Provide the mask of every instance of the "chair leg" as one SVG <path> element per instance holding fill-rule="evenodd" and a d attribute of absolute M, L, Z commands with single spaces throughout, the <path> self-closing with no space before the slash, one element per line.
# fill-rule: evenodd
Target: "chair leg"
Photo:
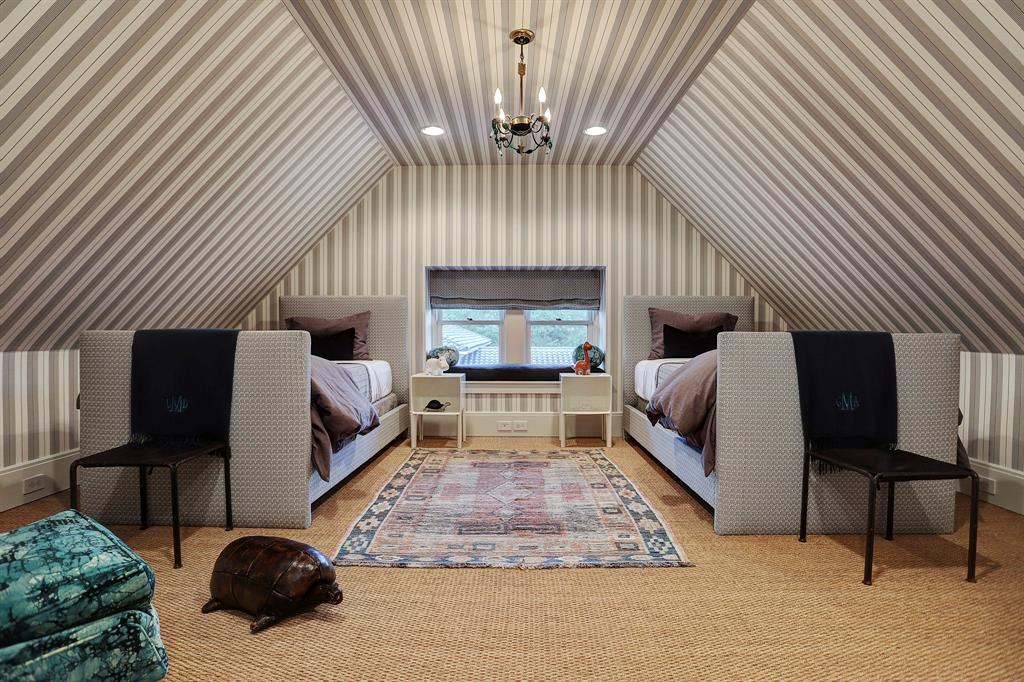
<path fill-rule="evenodd" d="M 79 462 L 75 461 L 71 464 L 69 472 L 70 494 L 70 509 L 78 509 L 78 492 L 77 473 L 79 466 Z"/>
<path fill-rule="evenodd" d="M 226 530 L 233 530 L 232 507 L 230 473 L 230 453 L 226 453 L 224 457 L 225 494 L 226 514 Z"/>
<path fill-rule="evenodd" d="M 177 469 L 175 466 L 170 466 L 171 487 L 172 525 L 173 539 L 174 561 L 174 568 L 181 568 L 180 530 L 179 507 Z"/>
<path fill-rule="evenodd" d="M 140 508 L 140 529 L 144 530 L 149 527 L 148 520 L 148 500 L 147 483 L 148 473 L 146 467 L 139 467 Z"/>
<path fill-rule="evenodd" d="M 801 513 L 799 541 L 806 542 L 808 503 L 809 490 L 808 492 L 809 477 L 810 453 L 805 452 L 804 457 L 802 479 Z"/>
<path fill-rule="evenodd" d="M 975 571 L 976 567 L 978 512 L 980 486 L 980 482 L 978 474 L 972 470 L 971 475 L 971 503 L 970 522 L 968 556 L 968 569 L 967 580 L 972 583 L 976 581 Z"/>
<path fill-rule="evenodd" d="M 877 478 L 869 477 L 868 518 L 866 536 L 864 573 L 863 585 L 872 585 L 873 552 L 874 536 L 875 532 L 876 502 L 876 491 L 878 483 Z"/>
<path fill-rule="evenodd" d="M 895 481 L 888 481 L 888 488 L 887 511 L 887 521 L 885 539 L 891 541 L 894 539 L 894 503 Z"/>

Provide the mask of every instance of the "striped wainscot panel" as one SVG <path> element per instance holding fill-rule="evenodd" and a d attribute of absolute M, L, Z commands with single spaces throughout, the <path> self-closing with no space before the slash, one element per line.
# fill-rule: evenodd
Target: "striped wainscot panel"
<path fill-rule="evenodd" d="M 637 172 L 629 167 L 524 166 L 404 167 L 393 169 L 321 240 L 247 317 L 243 326 L 250 328 L 276 324 L 277 297 L 286 294 L 365 295 L 408 295 L 410 303 L 412 367 L 421 367 L 429 336 L 425 297 L 425 265 L 590 265 L 606 267 L 607 329 L 607 364 L 614 376 L 618 371 L 622 296 L 628 294 L 756 295 L 756 319 L 761 329 L 783 329 L 785 324 L 727 260 Z M 487 396 L 474 397 L 470 407 L 477 411 L 505 411 L 509 405 L 524 411 L 557 411 L 557 404 L 550 396 Z"/>
<path fill-rule="evenodd" d="M 78 449 L 78 417 L 75 402 L 78 391 L 78 350 L 56 350 L 0 353 L 0 465 L 0 470 L 34 461 L 49 455 Z"/>
<path fill-rule="evenodd" d="M 222 325 L 240 318 L 392 164 L 298 24 L 279 0 L 224 1 L 12 0 L 0 5 L 0 348 L 3 385 L 0 437 L 3 467 L 76 447 L 77 353 L 11 353 L 73 348 L 82 329 Z"/>
<path fill-rule="evenodd" d="M 754 3 L 638 158 L 637 168 L 681 210 L 701 224 L 711 242 L 725 254 L 795 327 L 958 332 L 966 348 L 963 403 L 972 456 L 1020 468 L 1020 353 L 1024 352 L 1024 30 L 1024 11 L 1020 0 L 947 0 L 826 2 L 778 1 Z"/>
<path fill-rule="evenodd" d="M 515 0 L 372 0 L 286 0 L 291 10 L 375 130 L 401 165 L 533 164 L 532 158 L 508 152 L 501 158 L 488 139 L 490 120 L 496 113 L 492 98 L 496 86 L 504 93 L 504 108 L 511 113 L 518 111 L 514 46 L 507 37 L 511 28 L 526 27 L 536 31 L 536 41 L 526 48 L 526 111 L 543 112 L 535 100 L 540 85 L 545 87 L 552 114 L 554 147 L 549 160 L 564 165 L 626 165 L 632 161 L 753 0 Z M 583 136 L 582 130 L 597 123 L 614 132 L 599 141 Z M 439 125 L 448 132 L 442 139 L 427 138 L 418 132 L 425 125 Z"/>
<path fill-rule="evenodd" d="M 987 463 L 1018 471 L 1024 471 L 1024 356 L 1015 354 L 961 353 L 961 389 L 960 402 L 964 417 L 960 433 L 971 457 Z"/>

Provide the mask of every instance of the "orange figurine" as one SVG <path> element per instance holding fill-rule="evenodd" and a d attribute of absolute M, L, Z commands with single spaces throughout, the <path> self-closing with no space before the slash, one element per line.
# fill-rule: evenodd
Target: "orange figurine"
<path fill-rule="evenodd" d="M 591 365 L 590 350 L 594 347 L 588 342 L 584 342 L 582 347 L 583 353 L 583 358 L 575 363 L 574 370 L 577 375 L 589 375 L 591 372 Z"/>

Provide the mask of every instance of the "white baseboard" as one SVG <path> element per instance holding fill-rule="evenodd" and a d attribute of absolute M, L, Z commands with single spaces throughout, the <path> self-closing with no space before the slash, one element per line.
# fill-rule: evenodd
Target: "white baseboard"
<path fill-rule="evenodd" d="M 64 452 L 6 469 L 0 470 L 0 512 L 47 496 L 69 488 L 69 468 L 72 461 L 79 456 L 78 449 Z M 23 481 L 36 476 L 43 476 L 42 487 L 28 494 L 23 493 Z"/>
<path fill-rule="evenodd" d="M 464 429 L 466 436 L 505 436 L 512 437 L 533 436 L 559 436 L 558 412 L 520 412 L 516 413 L 496 412 L 466 412 Z M 570 417 L 566 421 L 567 437 L 584 436 L 601 437 L 603 425 L 601 417 L 586 416 Z M 428 416 L 424 418 L 423 429 L 425 436 L 440 436 L 453 437 L 455 427 L 452 419 L 432 419 Z M 526 423 L 526 430 L 513 431 L 499 430 L 498 423 L 505 421 L 521 421 Z M 614 437 L 622 437 L 622 413 L 612 413 L 612 432 Z"/>
<path fill-rule="evenodd" d="M 981 491 L 979 496 L 981 500 L 1004 508 L 1017 513 L 1024 515 L 1024 472 L 1017 471 L 971 458 L 972 468 L 979 474 Z M 960 482 L 960 492 L 970 495 L 970 481 L 965 479 Z"/>

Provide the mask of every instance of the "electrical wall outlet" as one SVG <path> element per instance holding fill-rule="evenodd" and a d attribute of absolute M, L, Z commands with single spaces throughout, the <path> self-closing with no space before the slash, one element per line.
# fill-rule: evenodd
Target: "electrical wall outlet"
<path fill-rule="evenodd" d="M 981 476 L 979 479 L 979 492 L 989 495 L 995 495 L 997 488 L 997 481 L 988 477 Z"/>
<path fill-rule="evenodd" d="M 527 431 L 528 429 L 527 420 L 515 420 L 513 426 L 515 431 Z"/>
<path fill-rule="evenodd" d="M 44 475 L 37 475 L 23 480 L 23 495 L 28 495 L 39 491 L 45 488 L 47 484 L 48 477 Z"/>
<path fill-rule="evenodd" d="M 497 431 L 511 431 L 513 430 L 511 421 L 497 421 Z"/>

